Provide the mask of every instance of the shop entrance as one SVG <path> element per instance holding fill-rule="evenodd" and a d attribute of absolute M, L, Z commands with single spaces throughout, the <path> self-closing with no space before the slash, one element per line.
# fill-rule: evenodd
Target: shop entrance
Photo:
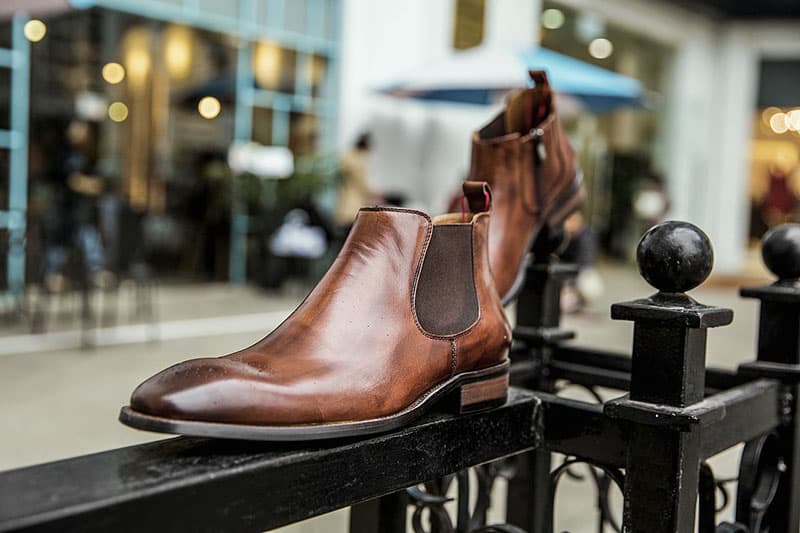
<path fill-rule="evenodd" d="M 756 242 L 768 229 L 780 224 L 800 220 L 800 100 L 795 89 L 800 83 L 800 60 L 766 60 L 762 62 L 757 108 L 754 115 L 753 139 L 751 151 L 750 192 L 750 226 L 749 235 L 752 242 Z"/>

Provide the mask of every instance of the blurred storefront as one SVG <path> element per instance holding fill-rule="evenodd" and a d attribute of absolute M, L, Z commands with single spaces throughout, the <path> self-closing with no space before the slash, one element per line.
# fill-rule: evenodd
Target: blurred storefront
<path fill-rule="evenodd" d="M 340 10 L 338 0 L 146 0 L 34 1 L 29 14 L 23 4 L 0 9 L 7 16 L 0 26 L 0 47 L 30 63 L 30 87 L 12 86 L 8 69 L 0 71 L 0 117 L 6 117 L 29 99 L 29 134 L 13 140 L 30 153 L 27 212 L 21 226 L 26 235 L 27 281 L 40 279 L 48 232 L 66 220 L 58 220 L 60 188 L 68 187 L 67 196 L 91 198 L 111 266 L 122 268 L 144 254 L 152 267 L 167 275 L 243 281 L 248 277 L 248 256 L 257 256 L 264 243 L 264 227 L 274 223 L 275 208 L 290 208 L 326 186 L 332 174 L 331 155 L 335 146 Z M 231 145 L 251 142 L 289 148 L 295 159 L 291 184 L 252 175 L 234 176 L 226 162 Z M 3 177 L 4 191 L 25 180 L 25 169 L 18 166 Z M 70 161 L 80 159 L 80 179 L 67 179 Z M 7 285 L 20 284 L 19 264 L 11 265 L 16 271 Z M 14 131 L 7 119 L 0 129 Z M 21 27 L 27 39 L 18 39 Z"/>
<path fill-rule="evenodd" d="M 750 172 L 750 237 L 755 243 L 767 229 L 782 223 L 800 221 L 800 95 L 797 89 L 800 84 L 800 59 L 790 60 L 766 60 L 761 62 L 758 92 L 758 104 L 753 116 L 752 158 Z"/>
<path fill-rule="evenodd" d="M 697 2 L 691 6 L 681 1 L 645 2 L 634 0 L 611 0 L 600 5 L 582 0 L 561 0 L 542 3 L 542 43 L 585 60 L 589 60 L 640 79 L 652 93 L 652 112 L 624 113 L 601 119 L 600 136 L 611 150 L 612 158 L 604 158 L 611 186 L 594 183 L 593 190 L 611 194 L 611 203 L 594 201 L 595 221 L 608 221 L 606 234 L 625 234 L 616 229 L 635 214 L 634 203 L 625 198 L 643 181 L 662 180 L 669 195 L 669 217 L 693 220 L 706 230 L 715 242 L 717 272 L 736 272 L 746 267 L 748 243 L 780 220 L 773 215 L 764 220 L 764 199 L 784 210 L 783 221 L 797 217 L 786 212 L 792 193 L 792 179 L 783 181 L 781 172 L 792 175 L 791 163 L 798 146 L 790 118 L 779 135 L 768 124 L 773 114 L 783 111 L 785 117 L 799 104 L 796 83 L 785 66 L 800 59 L 798 7 L 774 2 L 748 7 L 748 2 Z M 606 45 L 599 59 L 591 48 L 599 43 Z M 619 167 L 627 159 L 637 169 Z M 611 205 L 604 218 L 602 207 Z"/>
<path fill-rule="evenodd" d="M 635 207 L 641 189 L 663 186 L 664 170 L 656 164 L 656 152 L 661 141 L 664 105 L 661 96 L 665 94 L 668 71 L 673 52 L 672 48 L 641 34 L 616 25 L 613 21 L 593 13 L 576 10 L 555 2 L 545 1 L 542 5 L 540 40 L 542 46 L 631 77 L 641 82 L 647 94 L 645 106 L 639 109 L 622 109 L 605 113 L 594 113 L 576 107 L 564 114 L 562 119 L 570 132 L 583 169 L 588 191 L 586 214 L 607 253 L 620 257 L 630 256 L 635 240 L 651 223 L 649 217 L 639 215 Z M 664 216 L 665 205 L 659 211 L 655 216 Z"/>

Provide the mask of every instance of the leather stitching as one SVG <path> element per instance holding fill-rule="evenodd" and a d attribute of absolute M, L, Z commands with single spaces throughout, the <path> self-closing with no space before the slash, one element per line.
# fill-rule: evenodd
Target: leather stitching
<path fill-rule="evenodd" d="M 451 376 L 455 374 L 457 367 L 457 348 L 455 340 L 450 340 L 451 348 Z"/>
<path fill-rule="evenodd" d="M 432 222 L 431 218 L 428 214 L 418 210 L 413 209 L 401 208 L 385 206 L 371 206 L 359 208 L 359 211 L 382 212 L 392 212 L 405 213 L 417 215 L 422 217 L 426 219 L 429 224 Z"/>

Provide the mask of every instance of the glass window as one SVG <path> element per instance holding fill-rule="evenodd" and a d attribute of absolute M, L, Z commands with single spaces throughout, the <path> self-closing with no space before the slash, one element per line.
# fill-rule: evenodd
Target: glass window
<path fill-rule="evenodd" d="M 11 95 L 11 70 L 7 68 L 0 68 L 0 129 L 6 130 L 10 128 L 10 117 Z"/>
<path fill-rule="evenodd" d="M 263 89 L 285 92 L 294 92 L 297 51 L 282 48 L 273 42 L 261 41 L 255 47 L 253 61 L 253 70 L 257 86 Z"/>
<path fill-rule="evenodd" d="M 0 228 L 0 254 L 5 258 L 9 250 L 9 241 L 8 230 Z M 0 290 L 8 290 L 7 271 L 7 261 L 0 261 Z"/>
<path fill-rule="evenodd" d="M 290 130 L 289 147 L 295 155 L 310 155 L 315 153 L 317 136 L 319 129 L 319 120 L 317 116 L 311 114 L 292 112 L 290 119 Z"/>
<path fill-rule="evenodd" d="M 253 141 L 260 144 L 270 146 L 273 142 L 272 138 L 273 126 L 273 110 L 269 108 L 257 107 L 253 109 L 252 138 Z"/>
<path fill-rule="evenodd" d="M 11 19 L 0 22 L 0 48 L 4 48 L 9 49 L 12 45 L 12 22 Z"/>
<path fill-rule="evenodd" d="M 8 208 L 9 201 L 10 171 L 10 160 L 11 154 L 9 150 L 4 149 L 0 149 L 0 209 L 4 210 Z"/>
<path fill-rule="evenodd" d="M 309 71 L 311 91 L 313 97 L 317 97 L 326 96 L 324 92 L 327 79 L 327 66 L 328 61 L 325 57 L 318 55 L 313 55 L 309 63 Z"/>

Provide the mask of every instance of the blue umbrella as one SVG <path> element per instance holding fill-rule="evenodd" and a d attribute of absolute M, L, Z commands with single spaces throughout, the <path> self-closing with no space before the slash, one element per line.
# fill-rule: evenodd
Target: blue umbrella
<path fill-rule="evenodd" d="M 622 107 L 642 107 L 645 103 L 644 91 L 639 81 L 634 79 L 553 51 L 535 46 L 516 51 L 494 46 L 480 46 L 455 54 L 443 63 L 425 67 L 411 74 L 407 79 L 380 89 L 385 94 L 421 100 L 486 105 L 495 103 L 509 90 L 527 85 L 527 70 L 547 70 L 550 82 L 556 92 L 574 97 L 586 108 L 595 112 L 603 112 Z"/>

